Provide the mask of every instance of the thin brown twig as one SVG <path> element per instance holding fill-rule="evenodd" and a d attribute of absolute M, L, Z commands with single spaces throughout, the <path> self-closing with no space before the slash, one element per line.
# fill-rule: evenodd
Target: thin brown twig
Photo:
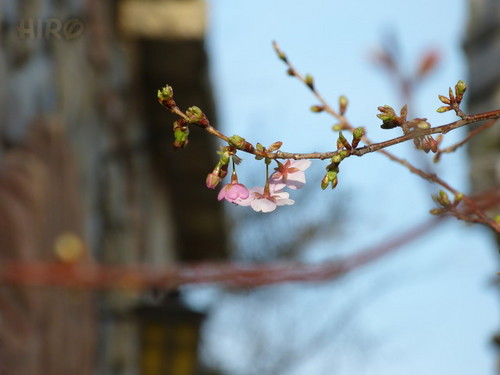
<path fill-rule="evenodd" d="M 478 134 L 494 125 L 498 119 L 490 119 L 490 121 L 488 121 L 475 129 L 471 130 L 463 140 L 443 149 L 439 149 L 436 154 L 435 159 L 439 159 L 440 155 L 444 153 L 451 153 L 455 151 L 460 147 L 464 145 L 471 139 Z"/>

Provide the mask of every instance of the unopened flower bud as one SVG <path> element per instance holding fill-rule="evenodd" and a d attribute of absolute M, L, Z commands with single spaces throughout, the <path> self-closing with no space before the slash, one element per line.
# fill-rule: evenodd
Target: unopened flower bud
<path fill-rule="evenodd" d="M 425 130 L 430 128 L 431 126 L 428 122 L 424 121 L 419 121 L 417 124 L 417 128 L 422 129 L 420 130 Z"/>
<path fill-rule="evenodd" d="M 337 177 L 339 169 L 338 170 L 338 165 L 333 165 L 331 164 L 326 167 L 327 168 L 327 172 L 323 178 L 321 182 L 321 187 L 324 191 L 329 184 L 331 184 L 332 189 L 336 187 L 338 183 L 338 179 Z"/>
<path fill-rule="evenodd" d="M 282 147 L 283 142 L 279 141 L 277 141 L 273 143 L 269 146 L 268 151 L 273 152 L 277 150 Z"/>
<path fill-rule="evenodd" d="M 467 85 L 463 82 L 465 81 L 459 80 L 455 87 L 455 91 L 457 96 L 463 96 L 467 88 Z"/>
<path fill-rule="evenodd" d="M 436 153 L 438 149 L 438 143 L 432 136 L 428 136 L 426 137 L 430 150 L 434 153 Z"/>
<path fill-rule="evenodd" d="M 442 95 L 438 95 L 439 100 L 443 103 L 446 104 L 450 104 L 450 102 L 449 98 L 446 98 L 448 97 Z"/>
<path fill-rule="evenodd" d="M 286 63 L 287 61 L 287 57 L 285 53 L 281 51 L 278 51 L 277 54 L 280 59 L 284 62 Z"/>
<path fill-rule="evenodd" d="M 403 122 L 406 121 L 407 113 L 408 111 L 406 103 L 401 109 L 400 111 L 400 115 L 401 119 Z"/>
<path fill-rule="evenodd" d="M 450 201 L 448 196 L 446 192 L 442 190 L 440 190 L 438 194 L 438 200 L 437 200 L 441 205 L 446 206 L 450 204 Z"/>
<path fill-rule="evenodd" d="M 339 98 L 339 111 L 340 115 L 344 115 L 347 108 L 348 103 L 348 99 L 343 95 L 342 94 Z"/>
<path fill-rule="evenodd" d="M 455 102 L 455 97 L 451 88 L 450 86 L 449 91 L 449 98 L 451 103 Z"/>
<path fill-rule="evenodd" d="M 358 127 L 353 130 L 353 134 L 352 147 L 355 148 L 357 147 L 365 133 L 365 129 L 362 127 Z"/>
<path fill-rule="evenodd" d="M 195 106 L 191 106 L 186 112 L 187 117 L 188 115 L 189 121 L 189 122 L 194 123 L 201 121 L 202 117 L 203 119 L 203 114 L 202 110 L 199 107 Z"/>
<path fill-rule="evenodd" d="M 443 113 L 451 110 L 453 108 L 449 106 L 442 106 L 440 107 L 436 110 L 439 113 Z"/>
<path fill-rule="evenodd" d="M 310 107 L 310 109 L 312 112 L 319 113 L 323 111 L 324 109 L 324 107 L 319 105 L 314 105 Z"/>
<path fill-rule="evenodd" d="M 174 100 L 173 99 L 173 91 L 172 87 L 167 85 L 160 90 L 158 90 L 157 97 L 158 95 L 158 99 L 159 103 L 169 110 L 176 106 L 176 104 Z"/>
<path fill-rule="evenodd" d="M 242 137 L 237 135 L 233 135 L 233 136 L 229 138 L 229 142 L 230 146 L 232 146 L 238 149 L 245 151 L 250 152 L 254 151 L 254 147 Z"/>
<path fill-rule="evenodd" d="M 335 189 L 335 188 L 338 184 L 338 178 L 336 177 L 332 180 L 331 184 L 331 188 L 334 189 Z"/>
<path fill-rule="evenodd" d="M 189 128 L 185 125 L 184 120 L 180 119 L 182 120 L 178 120 L 173 123 L 174 139 L 173 145 L 174 149 L 184 148 L 188 145 Z"/>
<path fill-rule="evenodd" d="M 325 175 L 321 181 L 321 186 L 322 190 L 325 190 L 328 186 L 330 182 L 327 175 Z"/>
<path fill-rule="evenodd" d="M 305 78 L 305 82 L 309 88 L 313 90 L 314 88 L 314 79 L 310 74 L 306 74 Z"/>
<path fill-rule="evenodd" d="M 337 171 L 331 170 L 330 170 L 325 174 L 328 176 L 328 180 L 331 181 L 332 181 L 337 178 Z"/>
<path fill-rule="evenodd" d="M 343 126 L 342 128 L 342 124 L 335 124 L 332 126 L 332 130 L 334 131 L 338 131 L 342 130 Z"/>
<path fill-rule="evenodd" d="M 207 175 L 206 182 L 206 186 L 209 188 L 213 189 L 220 183 L 221 179 L 218 175 L 213 172 Z"/>
<path fill-rule="evenodd" d="M 167 85 L 160 90 L 158 90 L 158 99 L 163 101 L 167 101 L 173 98 L 173 89 L 171 86 Z"/>
<path fill-rule="evenodd" d="M 337 142 L 337 149 L 339 150 L 343 148 L 349 149 L 349 151 L 352 147 L 351 146 L 345 137 L 343 136 L 342 132 L 339 132 L 339 134 Z"/>
<path fill-rule="evenodd" d="M 387 105 L 383 106 L 379 106 L 378 109 L 381 113 L 376 116 L 383 121 L 381 128 L 386 129 L 391 129 L 401 125 L 401 121 L 402 121 L 396 114 L 393 108 Z"/>
<path fill-rule="evenodd" d="M 334 155 L 331 159 L 332 162 L 338 164 L 342 161 L 342 157 L 338 154 Z"/>
<path fill-rule="evenodd" d="M 246 141 L 243 137 L 237 135 L 233 135 L 233 136 L 229 138 L 229 142 L 231 146 L 233 146 L 237 148 L 242 148 L 244 145 Z"/>

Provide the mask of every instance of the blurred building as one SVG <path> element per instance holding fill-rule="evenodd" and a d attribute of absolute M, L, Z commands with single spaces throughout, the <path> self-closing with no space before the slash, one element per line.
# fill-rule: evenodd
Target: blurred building
<path fill-rule="evenodd" d="M 215 146 L 203 132 L 192 129 L 189 149 L 173 153 L 171 123 L 176 119 L 157 104 L 156 91 L 167 83 L 174 87 L 176 103 L 182 108 L 197 104 L 213 122 L 214 114 L 204 43 L 206 4 L 198 0 L 67 0 L 12 0 L 0 2 L 0 120 L 0 261 L 58 261 L 56 247 L 70 239 L 86 250 L 85 261 L 112 265 L 141 264 L 160 265 L 174 262 L 222 259 L 227 253 L 223 211 L 213 192 L 203 187 L 206 174 L 214 168 Z M 169 295 L 161 305 L 150 304 L 147 298 L 130 293 L 78 290 L 0 286 L 0 374 L 32 375 L 127 374 L 192 374 L 197 363 L 179 351 L 177 370 L 165 369 L 163 351 L 174 351 L 178 341 L 183 345 L 198 334 L 188 329 L 199 326 L 202 316 L 187 309 L 175 295 Z"/>
<path fill-rule="evenodd" d="M 464 48 L 468 59 L 469 71 L 468 83 L 469 87 L 467 109 L 468 113 L 476 113 L 490 111 L 500 108 L 500 2 L 496 0 L 469 0 L 469 23 Z M 500 188 L 500 128 L 497 124 L 482 132 L 471 140 L 468 145 L 471 167 L 471 176 L 472 190 L 477 193 Z M 497 350 L 500 349 L 500 331 L 494 338 Z M 498 207 L 489 213 L 497 216 L 500 212 Z M 498 354 L 497 373 L 500 373 L 500 353 Z M 500 248 L 500 236 L 497 234 L 497 242 Z"/>

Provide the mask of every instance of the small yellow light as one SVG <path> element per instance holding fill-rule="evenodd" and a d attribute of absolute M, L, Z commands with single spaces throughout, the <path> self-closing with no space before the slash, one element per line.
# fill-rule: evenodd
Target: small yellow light
<path fill-rule="evenodd" d="M 74 263 L 80 260 L 84 257 L 85 253 L 85 247 L 81 238 L 77 235 L 73 233 L 68 232 L 60 235 L 56 238 L 54 248 L 56 255 L 61 261 L 69 263 Z"/>

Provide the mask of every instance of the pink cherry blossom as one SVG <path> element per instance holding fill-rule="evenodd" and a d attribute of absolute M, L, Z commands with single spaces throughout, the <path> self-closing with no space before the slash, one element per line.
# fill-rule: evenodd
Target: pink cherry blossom
<path fill-rule="evenodd" d="M 233 181 L 230 183 L 223 186 L 218 195 L 218 200 L 220 201 L 224 199 L 232 203 L 239 204 L 239 202 L 248 198 L 250 194 L 249 190 L 243 185 Z"/>
<path fill-rule="evenodd" d="M 295 203 L 293 200 L 289 199 L 289 194 L 285 192 L 278 191 L 270 184 L 267 193 L 264 187 L 257 187 L 250 189 L 250 194 L 248 198 L 237 203 L 238 205 L 245 206 L 251 206 L 251 208 L 258 212 L 261 211 L 265 213 L 271 212 L 275 210 L 277 206 L 287 205 L 291 205 Z"/>
<path fill-rule="evenodd" d="M 272 174 L 268 182 L 273 185 L 276 192 L 286 187 L 294 190 L 302 188 L 305 184 L 306 180 L 304 171 L 312 164 L 309 160 L 292 160 L 288 159 L 284 164 L 280 163 L 277 168 L 275 168 L 276 171 Z"/>

